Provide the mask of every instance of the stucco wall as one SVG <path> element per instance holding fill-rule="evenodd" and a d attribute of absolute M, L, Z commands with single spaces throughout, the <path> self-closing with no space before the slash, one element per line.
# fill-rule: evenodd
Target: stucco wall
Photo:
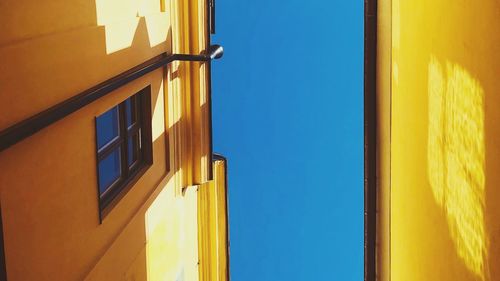
<path fill-rule="evenodd" d="M 172 80 L 180 79 L 163 69 L 158 69 L 120 88 L 0 153 L 0 199 L 2 214 L 8 280 L 158 280 L 197 280 L 197 204 L 196 187 L 191 187 L 181 193 L 178 162 L 174 136 L 185 116 L 172 116 L 172 112 L 179 110 L 170 99 L 181 94 L 170 92 Z M 163 1 L 39 1 L 23 0 L 19 1 L 1 1 L 0 6 L 0 92 L 0 130 L 42 111 L 163 52 L 172 52 L 171 18 L 173 11 L 161 12 L 168 5 Z M 96 170 L 95 117 L 149 85 L 151 85 L 153 144 L 153 164 L 99 224 L 99 215 Z"/>
<path fill-rule="evenodd" d="M 414 1 L 392 0 L 392 103 L 391 160 L 391 276 L 393 281 L 430 280 L 500 280 L 500 192 L 498 188 L 500 181 L 500 124 L 500 112 L 497 108 L 500 103 L 500 81 L 498 77 L 500 61 L 500 2 L 492 0 L 461 1 L 430 0 Z"/>
<path fill-rule="evenodd" d="M 6 261 L 9 280 L 54 280 L 58 276 L 64 280 L 81 280 L 109 246 L 161 182 L 167 176 L 164 127 L 163 98 L 161 87 L 162 70 L 160 70 L 127 85 L 108 96 L 82 109 L 8 149 L 0 153 L 0 185 Z M 103 224 L 99 224 L 98 198 L 97 190 L 94 117 L 100 114 L 148 84 L 152 85 L 152 100 L 153 124 L 161 124 L 153 127 L 153 147 L 154 163 L 140 179 L 103 220 Z M 143 243 L 138 238 L 137 243 Z"/>

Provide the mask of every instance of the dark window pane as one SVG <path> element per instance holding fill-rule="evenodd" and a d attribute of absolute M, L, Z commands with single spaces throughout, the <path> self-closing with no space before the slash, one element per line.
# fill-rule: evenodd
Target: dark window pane
<path fill-rule="evenodd" d="M 118 136 L 119 132 L 118 109 L 118 105 L 103 114 L 97 118 L 97 135 L 98 149 L 102 148 L 106 144 Z"/>
<path fill-rule="evenodd" d="M 134 95 L 133 97 L 131 97 L 125 101 L 126 113 L 126 122 L 127 128 L 136 122 L 136 99 Z"/>
<path fill-rule="evenodd" d="M 124 100 L 116 106 L 96 118 L 96 129 L 98 186 L 101 212 L 108 207 L 126 187 L 137 174 L 138 170 L 145 164 L 151 164 L 151 149 L 150 145 L 145 145 L 143 141 L 151 142 L 150 135 L 151 128 L 146 128 L 142 127 L 150 120 L 144 120 L 145 115 L 142 111 L 143 97 L 148 104 L 150 103 L 149 94 L 142 91 Z M 144 93 L 149 96 L 141 96 Z M 147 135 L 148 139 L 142 139 Z M 148 114 L 147 118 L 150 118 L 148 110 Z"/>
<path fill-rule="evenodd" d="M 113 183 L 119 178 L 121 174 L 120 155 L 120 149 L 118 148 L 113 150 L 109 155 L 99 162 L 99 190 L 102 195 L 110 186 Z"/>
<path fill-rule="evenodd" d="M 128 158 L 128 166 L 130 167 L 137 159 L 139 147 L 138 144 L 138 135 L 134 135 L 128 138 L 128 154 L 127 152 Z"/>

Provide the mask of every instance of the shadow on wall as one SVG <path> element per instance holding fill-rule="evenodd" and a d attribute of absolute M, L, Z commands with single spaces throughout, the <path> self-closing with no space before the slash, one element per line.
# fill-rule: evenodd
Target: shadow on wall
<path fill-rule="evenodd" d="M 104 26 L 106 46 L 106 53 L 109 54 L 128 48 L 132 47 L 136 34 L 147 34 L 147 39 L 149 43 L 149 47 L 152 48 L 166 42 L 170 28 L 170 13 L 161 13 L 164 9 L 159 1 L 144 0 L 129 2 L 123 2 L 95 0 L 96 18 L 96 24 L 99 26 Z M 120 6 L 119 10 L 116 6 Z"/>
<path fill-rule="evenodd" d="M 162 274 L 183 275 L 183 271 L 173 263 L 160 264 L 163 252 L 173 259 L 186 253 L 179 246 L 178 240 L 188 239 L 182 233 L 184 204 L 181 196 L 172 197 L 150 192 L 172 192 L 172 187 L 166 184 L 182 166 L 172 166 L 169 174 L 165 175 L 161 157 L 155 157 L 155 164 L 149 171 L 152 176 L 140 178 L 145 188 L 131 189 L 103 224 L 98 225 L 96 188 L 89 190 L 97 181 L 91 176 L 95 171 L 94 125 L 92 116 L 116 99 L 118 94 L 110 95 L 60 121 L 59 125 L 39 133 L 3 152 L 0 166 L 5 168 L 2 174 L 21 175 L 27 170 L 38 171 L 36 182 L 31 182 L 31 177 L 0 177 L 3 183 L 12 183 L 20 188 L 2 189 L 2 208 L 10 219 L 4 220 L 6 248 L 11 276 L 32 277 L 38 280 L 52 280 L 56 277 L 65 280 L 82 280 L 90 270 L 93 276 L 115 276 L 125 271 L 133 275 L 136 271 L 147 278 L 138 280 L 166 280 L 153 278 Z M 69 97 L 155 55 L 172 49 L 172 31 L 166 14 L 151 15 L 146 11 L 132 11 L 132 17 L 116 17 L 124 10 L 110 4 L 109 12 L 86 3 L 85 10 L 78 13 L 67 13 L 66 6 L 74 8 L 77 4 L 56 0 L 54 5 L 43 5 L 27 7 L 40 13 L 21 13 L 23 17 L 32 14 L 41 22 L 45 22 L 45 10 L 57 5 L 52 14 L 63 14 L 57 24 L 85 17 L 68 30 L 64 25 L 37 33 L 36 21 L 25 20 L 33 29 L 10 47 L 0 49 L 0 55 L 3 66 L 17 65 L 12 69 L 2 71 L 1 92 L 24 93 L 38 93 L 26 99 L 11 99 L 14 95 L 2 95 L 0 103 L 11 104 L 4 113 L 10 120 L 0 120 L 0 127 L 8 126 Z M 167 126 L 168 130 L 164 135 L 161 129 L 154 129 L 153 150 L 158 151 L 169 150 L 174 144 L 168 142 L 170 132 L 183 131 L 190 120 L 181 115 Z M 160 95 L 164 95 L 163 86 L 155 81 L 153 88 L 153 115 L 163 115 Z M 52 170 L 66 171 L 56 180 L 41 173 Z M 59 161 L 68 157 L 82 165 L 69 170 L 67 161 Z M 44 192 L 35 198 L 32 191 L 42 185 Z M 143 82 L 137 81 L 123 87 L 132 87 Z M 208 112 L 207 104 L 202 104 L 202 112 Z M 53 227 L 47 228 L 43 221 L 49 221 Z M 75 192 L 64 192 L 70 185 Z M 94 280 L 117 280 L 111 277 Z M 30 78 L 43 80 L 43 88 L 38 81 Z M 193 213 L 184 216 L 194 219 Z M 122 91 L 121 101 L 127 97 Z M 63 193 L 64 199 L 55 201 Z M 54 150 L 60 153 L 48 156 Z M 178 228 L 178 232 L 173 232 L 172 227 Z M 192 268 L 198 261 L 193 259 Z M 60 145 L 61 135 L 65 141 Z M 165 186 L 155 189 L 160 183 Z M 31 270 L 24 270 L 28 264 Z M 165 125 L 159 122 L 152 125 Z M 142 14 L 149 16 L 135 17 Z"/>
<path fill-rule="evenodd" d="M 111 280 L 118 277 L 117 272 L 108 273 L 111 264 L 116 263 L 115 259 L 126 247 L 131 252 L 130 248 L 134 245 L 137 255 L 127 254 L 126 259 L 133 258 L 132 263 L 121 269 L 125 272 L 126 280 L 194 280 L 199 278 L 199 267 L 200 257 L 198 253 L 198 193 L 196 187 L 188 187 L 186 192 L 176 193 L 178 183 L 175 178 L 178 173 L 182 171 L 182 165 L 172 163 L 169 173 L 160 183 L 154 186 L 158 186 L 135 214 L 131 221 L 123 229 L 109 248 L 107 252 L 99 262 L 97 270 L 89 275 L 86 280 Z M 187 118 L 182 116 L 169 125 L 165 137 L 168 142 L 168 134 L 176 132 L 186 127 Z M 163 145 L 161 136 L 154 140 L 154 146 Z M 208 104 L 204 103 L 200 108 L 203 113 L 208 109 Z M 174 161 L 174 157 L 170 157 L 170 161 Z M 129 233 L 134 233 L 133 238 Z M 120 265 L 128 264 L 124 262 Z M 122 271 L 118 270 L 118 275 Z"/>
<path fill-rule="evenodd" d="M 479 82 L 470 75 L 468 71 L 458 64 L 447 61 L 443 66 L 436 57 L 432 56 L 428 65 L 428 115 L 428 145 L 427 156 L 429 181 L 436 202 L 446 215 L 449 231 L 457 253 L 468 269 L 482 280 L 490 280 L 488 261 L 488 240 L 486 235 L 484 214 L 485 206 L 485 144 L 484 121 L 484 91 Z"/>
<path fill-rule="evenodd" d="M 117 280 L 123 278 L 127 280 L 183 280 L 177 278 L 184 275 L 193 276 L 193 269 L 197 268 L 198 259 L 194 254 L 197 250 L 193 248 L 198 243 L 189 243 L 189 241 L 196 241 L 197 229 L 196 189 L 191 189 L 186 194 L 176 195 L 175 176 L 180 166 L 172 166 L 168 174 L 162 174 L 159 180 L 149 184 L 153 187 L 146 195 L 144 201 L 132 212 L 132 216 L 124 225 L 119 227 L 117 235 L 113 237 L 112 242 L 106 249 L 103 254 L 98 256 L 96 262 L 89 273 L 85 274 L 85 280 Z M 169 127 L 168 132 L 162 134 L 154 140 L 153 147 L 158 150 L 163 146 L 169 149 L 167 139 L 169 133 L 178 129 L 184 118 Z M 156 162 L 163 159 L 155 159 Z M 174 158 L 170 157 L 170 162 Z"/>
<path fill-rule="evenodd" d="M 164 112 L 173 120 L 167 120 L 165 137 L 167 154 L 170 159 L 170 170 L 166 178 L 161 182 L 157 192 L 152 195 L 131 220 L 140 221 L 134 224 L 130 223 L 125 228 L 131 227 L 128 231 L 141 232 L 141 236 L 134 238 L 134 243 L 139 242 L 143 243 L 140 251 L 125 273 L 127 280 L 184 280 L 188 280 L 197 278 L 198 259 L 197 254 L 198 249 L 197 238 L 197 194 L 196 189 L 190 188 L 188 192 L 180 194 L 176 192 L 180 180 L 175 174 L 183 174 L 184 162 L 176 163 L 170 153 L 180 149 L 175 144 L 179 135 L 190 126 L 191 120 L 183 113 L 183 98 L 171 100 L 165 91 L 165 111 L 174 108 L 179 108 L 174 112 Z M 102 0 L 96 0 L 96 11 L 97 25 L 104 26 L 106 56 L 126 56 L 140 49 L 156 49 L 165 45 L 167 51 L 172 52 L 173 36 L 169 16 L 151 13 L 161 9 L 159 1 L 144 0 L 131 4 L 118 12 L 130 15 L 136 13 L 138 17 L 128 16 L 126 20 L 117 20 L 117 9 L 115 5 Z M 174 80 L 182 80 L 180 73 L 185 73 L 183 69 L 187 63 L 181 63 L 175 67 L 171 67 L 167 76 L 170 83 L 174 83 Z M 118 248 L 125 247 L 121 239 L 110 252 L 110 256 L 115 255 Z M 203 116 L 209 111 L 208 103 L 204 102 L 199 105 Z M 162 136 L 153 137 L 154 143 L 161 142 Z M 169 142 L 170 133 L 173 138 L 174 142 Z M 167 84 L 162 84 L 162 88 L 167 88 Z M 166 184 L 173 180 L 176 184 Z M 160 108 L 164 105 L 160 104 L 155 109 Z M 209 158 L 209 154 L 201 157 Z M 167 106 L 168 103 L 175 106 Z M 105 262 L 101 266 L 106 267 Z"/>

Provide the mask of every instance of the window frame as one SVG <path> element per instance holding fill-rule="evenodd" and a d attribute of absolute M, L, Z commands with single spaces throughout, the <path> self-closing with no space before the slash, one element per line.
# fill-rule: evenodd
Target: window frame
<path fill-rule="evenodd" d="M 96 177 L 97 194 L 99 205 L 99 220 L 101 224 L 103 219 L 131 188 L 152 164 L 152 136 L 151 113 L 151 85 L 147 87 L 128 97 L 119 103 L 114 105 L 107 110 L 94 118 L 96 165 L 97 179 Z M 110 140 L 99 150 L 98 135 L 98 127 L 97 118 L 113 109 L 118 106 L 118 136 Z M 120 152 L 120 174 L 118 178 L 107 187 L 105 191 L 101 193 L 99 163 L 114 152 L 117 148 Z M 130 166 L 128 163 L 128 138 L 137 136 L 138 140 L 137 158 Z M 130 99 L 135 99 L 135 122 L 130 122 L 133 124 L 127 127 L 126 102 Z M 132 112 L 134 107 L 131 107 Z"/>

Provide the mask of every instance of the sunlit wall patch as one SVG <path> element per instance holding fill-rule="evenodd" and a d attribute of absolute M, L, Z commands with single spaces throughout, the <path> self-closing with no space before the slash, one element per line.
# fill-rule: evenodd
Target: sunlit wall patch
<path fill-rule="evenodd" d="M 485 151 L 484 128 L 484 92 L 479 82 L 472 77 L 463 67 L 454 63 L 446 62 L 445 68 L 433 55 L 430 60 L 428 67 L 428 95 L 429 99 L 428 150 L 428 177 L 436 202 L 446 213 L 449 231 L 457 252 L 469 270 L 484 280 L 488 270 L 485 264 L 488 243 L 485 231 L 484 215 L 485 199 Z"/>

